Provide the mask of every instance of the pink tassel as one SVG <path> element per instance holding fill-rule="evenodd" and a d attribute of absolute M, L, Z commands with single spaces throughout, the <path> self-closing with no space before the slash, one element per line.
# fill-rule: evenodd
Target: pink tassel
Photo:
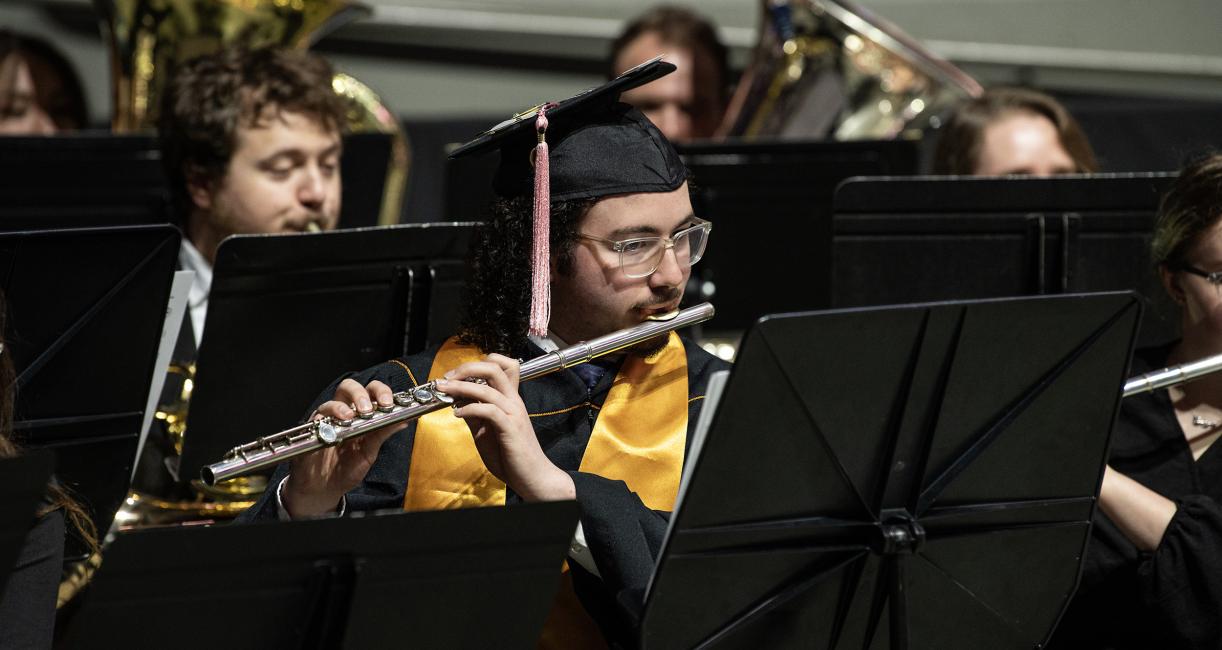
<path fill-rule="evenodd" d="M 529 320 L 529 334 L 536 336 L 546 336 L 550 317 L 550 257 L 549 248 L 550 226 L 550 197 L 549 154 L 545 136 L 548 124 L 545 113 L 549 106 L 544 106 L 539 109 L 536 120 L 538 143 L 534 151 L 535 181 L 534 188 L 531 309 Z"/>

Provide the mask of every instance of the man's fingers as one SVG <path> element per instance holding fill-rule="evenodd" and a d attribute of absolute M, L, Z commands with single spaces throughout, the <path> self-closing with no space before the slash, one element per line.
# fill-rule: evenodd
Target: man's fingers
<path fill-rule="evenodd" d="M 520 364 L 517 360 L 497 353 L 487 355 L 486 360 L 496 364 L 500 367 L 515 388 L 519 382 L 520 368 Z"/>
<path fill-rule="evenodd" d="M 356 381 L 351 379 L 344 379 L 337 388 L 334 398 L 334 400 L 348 404 L 360 413 L 368 413 L 373 410 L 373 405 L 368 391 Z"/>
<path fill-rule="evenodd" d="M 487 420 L 493 430 L 504 431 L 509 428 L 509 417 L 502 409 L 495 405 L 486 403 L 472 403 L 456 407 L 453 412 L 455 416 L 468 420 L 473 419 Z M 471 427 L 474 432 L 478 427 Z"/>
<path fill-rule="evenodd" d="M 356 413 L 347 402 L 336 400 L 332 400 L 321 404 L 316 413 L 314 419 L 319 419 L 322 417 L 330 417 L 342 420 L 352 419 L 356 417 Z"/>
<path fill-rule="evenodd" d="M 504 411 L 508 412 L 513 408 L 513 404 L 507 396 L 490 385 L 481 384 L 468 381 L 444 380 L 439 380 L 438 388 L 461 404 L 466 402 L 491 404 Z"/>
<path fill-rule="evenodd" d="M 376 458 L 381 446 L 393 434 L 402 430 L 408 425 L 405 421 L 391 425 L 385 426 L 358 437 L 345 441 L 344 445 L 353 444 L 372 463 Z"/>
<path fill-rule="evenodd" d="M 393 392 L 388 385 L 380 381 L 375 380 L 366 385 L 366 390 L 374 402 L 381 406 L 385 407 L 393 405 Z"/>
<path fill-rule="evenodd" d="M 463 364 L 445 374 L 444 378 L 450 380 L 457 380 L 480 379 L 498 391 L 505 394 L 516 394 L 516 384 L 512 383 L 501 366 L 491 361 L 478 361 Z"/>

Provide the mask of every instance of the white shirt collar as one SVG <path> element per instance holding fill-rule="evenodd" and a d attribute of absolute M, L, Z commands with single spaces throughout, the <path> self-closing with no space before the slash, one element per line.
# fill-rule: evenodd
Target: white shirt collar
<path fill-rule="evenodd" d="M 211 266 L 198 250 L 190 241 L 183 239 L 180 247 L 179 262 L 183 269 L 193 271 L 195 275 L 188 294 L 188 305 L 197 346 L 201 342 L 208 303 L 208 298 L 213 275 Z"/>
<path fill-rule="evenodd" d="M 569 345 L 549 330 L 546 336 L 541 337 L 533 335 L 528 335 L 529 340 L 546 353 L 549 353 L 568 346 Z"/>

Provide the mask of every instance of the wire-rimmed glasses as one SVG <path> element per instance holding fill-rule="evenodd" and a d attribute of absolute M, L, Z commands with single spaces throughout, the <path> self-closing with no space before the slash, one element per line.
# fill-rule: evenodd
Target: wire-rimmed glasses
<path fill-rule="evenodd" d="M 1208 272 L 1191 265 L 1184 265 L 1179 268 L 1184 271 L 1204 278 L 1214 287 L 1216 291 L 1222 294 L 1222 271 Z"/>
<path fill-rule="evenodd" d="M 679 231 L 668 237 L 659 236 L 639 237 L 622 240 L 612 240 L 579 233 L 578 238 L 607 244 L 610 249 L 618 254 L 621 269 L 628 278 L 642 278 L 653 274 L 661 264 L 666 250 L 673 249 L 678 263 L 689 267 L 697 263 L 703 254 L 713 224 L 705 220 L 692 217 L 693 225 Z"/>

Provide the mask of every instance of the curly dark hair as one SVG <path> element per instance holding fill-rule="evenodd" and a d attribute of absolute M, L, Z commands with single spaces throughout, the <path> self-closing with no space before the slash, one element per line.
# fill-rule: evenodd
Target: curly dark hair
<path fill-rule="evenodd" d="M 254 49 L 229 49 L 190 60 L 175 70 L 163 94 L 158 119 L 158 128 L 163 163 L 173 196 L 177 216 L 183 220 L 192 207 L 187 192 L 187 181 L 210 182 L 223 177 L 234 152 L 238 127 L 254 128 L 267 118 L 267 111 L 302 113 L 335 132 L 343 132 L 348 103 L 332 90 L 333 69 L 325 59 L 303 51 L 269 48 Z"/>
<path fill-rule="evenodd" d="M 530 255 L 532 240 L 533 198 L 528 195 L 508 199 L 500 198 L 493 201 L 488 220 L 481 228 L 471 255 L 471 275 L 459 331 L 460 342 L 478 347 L 486 353 L 495 352 L 512 356 L 528 329 L 531 277 Z M 582 219 L 595 201 L 591 200 L 555 201 L 550 206 L 551 215 L 549 245 L 559 273 L 572 273 L 573 249 L 578 240 L 578 229 Z"/>

